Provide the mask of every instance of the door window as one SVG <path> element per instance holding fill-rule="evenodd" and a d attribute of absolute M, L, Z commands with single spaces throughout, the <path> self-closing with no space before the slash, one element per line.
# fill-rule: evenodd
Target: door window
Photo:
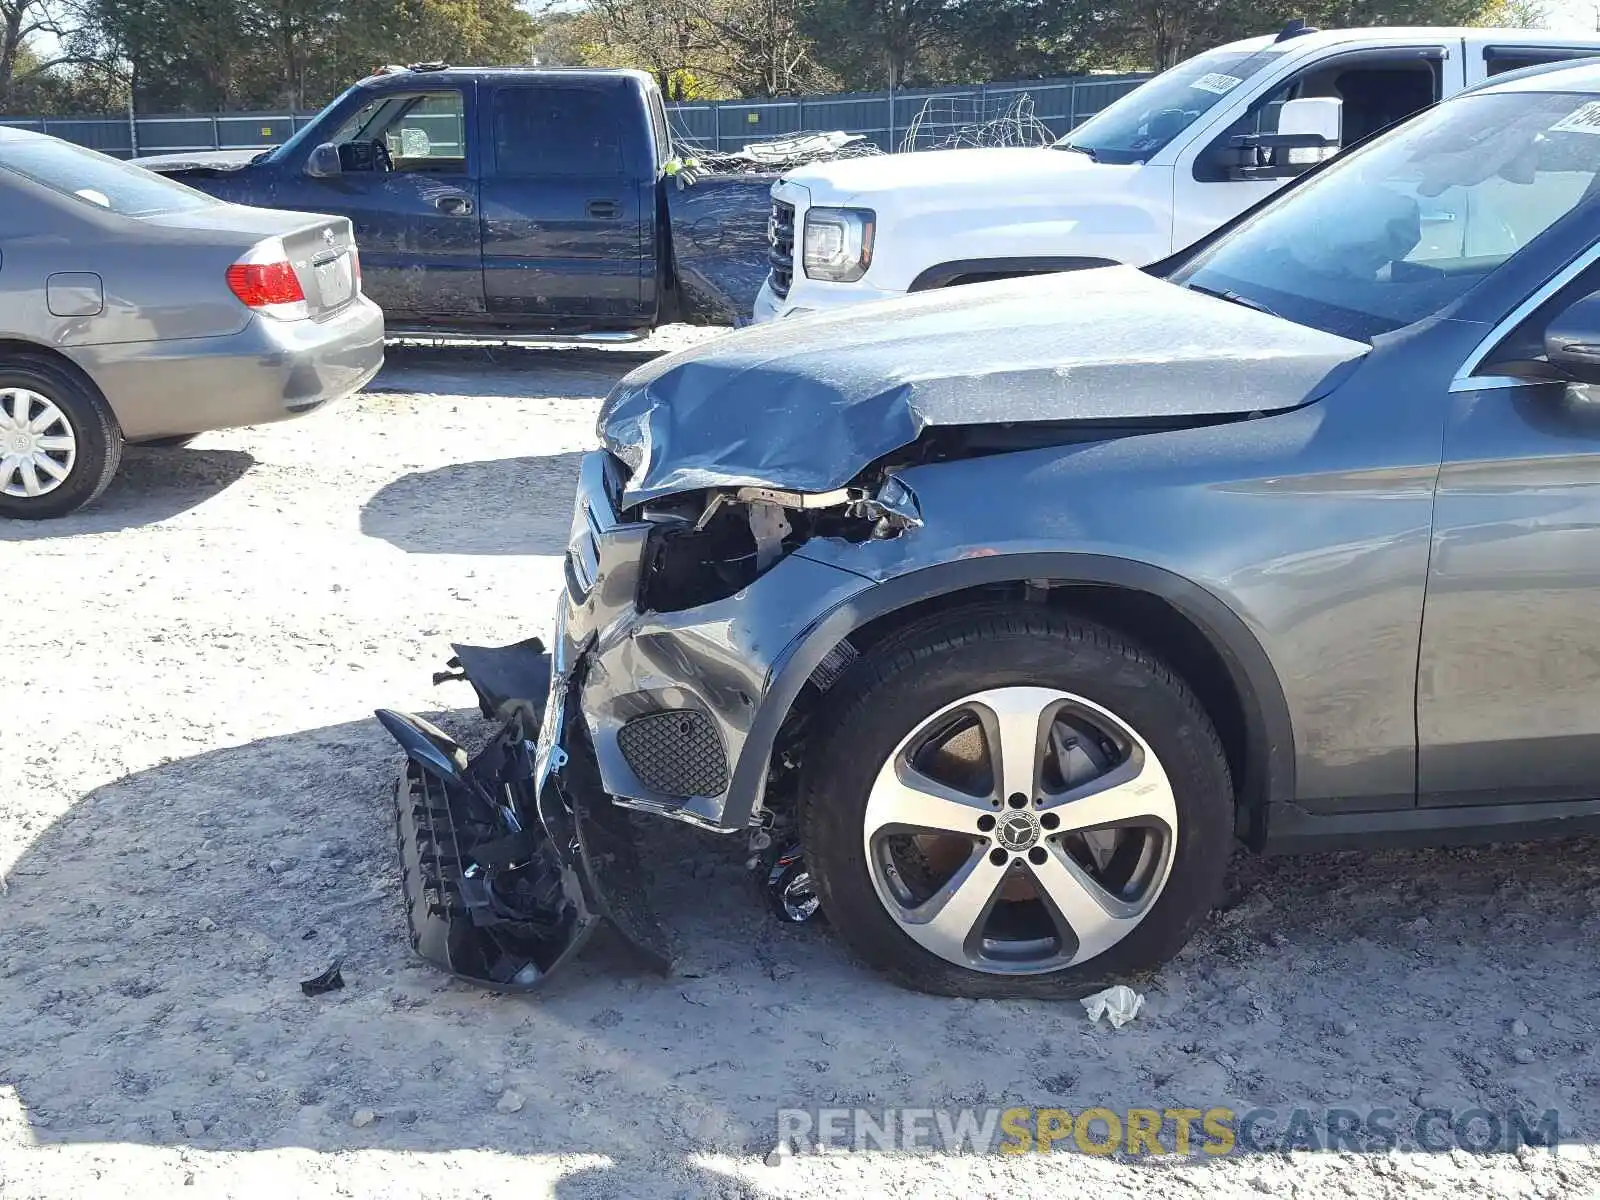
<path fill-rule="evenodd" d="M 1600 48 L 1513 46 L 1488 46 L 1484 51 L 1486 77 L 1491 77 L 1510 71 L 1538 65 L 1584 58 L 1600 55 Z"/>
<path fill-rule="evenodd" d="M 1278 118 L 1284 103 L 1292 99 L 1334 97 L 1341 101 L 1341 145 L 1349 146 L 1397 124 L 1441 98 L 1440 62 L 1409 48 L 1390 55 L 1376 54 L 1348 55 L 1314 64 L 1273 89 L 1222 134 L 1196 159 L 1195 177 L 1204 183 L 1230 180 L 1239 152 L 1230 148 L 1230 140 L 1241 135 L 1269 135 L 1278 132 Z M 1269 168 L 1276 150 L 1257 150 L 1258 161 L 1244 164 L 1258 169 Z"/>
<path fill-rule="evenodd" d="M 619 176 L 624 174 L 622 131 L 614 108 L 605 93 L 595 88 L 546 86 L 503 88 L 496 92 L 493 104 L 493 133 L 497 173 L 506 176 Z"/>
<path fill-rule="evenodd" d="M 340 146 L 341 162 L 345 170 L 380 170 L 458 173 L 465 170 L 466 144 L 464 96 L 459 90 L 452 90 L 378 98 L 359 110 L 344 122 L 332 140 Z"/>

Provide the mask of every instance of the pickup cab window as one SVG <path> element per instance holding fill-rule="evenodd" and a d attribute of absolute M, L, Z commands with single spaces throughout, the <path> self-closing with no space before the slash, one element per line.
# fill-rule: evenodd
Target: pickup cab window
<path fill-rule="evenodd" d="M 1238 135 L 1269 135 L 1278 132 L 1278 120 L 1284 104 L 1292 99 L 1331 98 L 1341 101 L 1341 145 L 1349 146 L 1374 136 L 1439 101 L 1442 96 L 1442 50 L 1398 46 L 1394 50 L 1336 55 L 1308 65 L 1256 101 L 1243 117 L 1225 129 L 1195 161 L 1194 175 L 1200 182 L 1220 182 L 1233 178 L 1239 166 L 1259 169 L 1272 165 L 1273 150 L 1243 151 L 1255 157 L 1240 161 L 1241 152 L 1231 144 Z"/>
<path fill-rule="evenodd" d="M 387 157 L 389 171 L 463 171 L 466 157 L 464 99 L 460 91 L 451 89 L 420 94 L 390 95 L 372 101 L 347 118 L 331 140 L 340 146 L 345 169 L 385 169 L 381 162 L 366 164 L 368 156 Z"/>
<path fill-rule="evenodd" d="M 1465 97 L 1418 116 L 1412 123 L 1327 169 L 1232 231 L 1172 274 L 1173 282 L 1272 312 L 1306 325 L 1366 341 L 1439 313 L 1559 221 L 1591 203 L 1600 166 L 1600 104 L 1585 96 L 1521 92 Z"/>
<path fill-rule="evenodd" d="M 1215 51 L 1196 56 L 1159 75 L 1100 111 L 1054 146 L 1058 149 L 1085 153 L 1097 161 L 1116 164 L 1144 163 L 1247 80 L 1277 61 L 1282 49 L 1263 49 L 1255 52 Z"/>
<path fill-rule="evenodd" d="M 625 172 L 622 132 L 615 105 L 599 89 L 561 86 L 505 87 L 496 92 L 493 104 L 493 131 L 496 168 L 501 175 L 544 177 L 577 176 L 622 176 Z"/>

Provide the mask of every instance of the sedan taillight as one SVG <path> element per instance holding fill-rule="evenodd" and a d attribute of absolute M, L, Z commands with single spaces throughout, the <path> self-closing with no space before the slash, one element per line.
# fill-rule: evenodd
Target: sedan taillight
<path fill-rule="evenodd" d="M 281 239 L 271 239 L 261 243 L 228 269 L 226 275 L 228 286 L 235 296 L 249 308 L 266 316 L 282 320 L 307 319 L 310 313 L 304 292 Z"/>

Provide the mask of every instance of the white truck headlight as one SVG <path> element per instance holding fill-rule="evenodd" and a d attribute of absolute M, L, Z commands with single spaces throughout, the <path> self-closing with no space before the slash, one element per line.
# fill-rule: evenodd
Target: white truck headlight
<path fill-rule="evenodd" d="M 873 210 L 819 207 L 807 211 L 804 229 L 802 263 L 807 278 L 833 282 L 855 282 L 863 277 L 871 263 L 875 230 L 875 214 Z"/>

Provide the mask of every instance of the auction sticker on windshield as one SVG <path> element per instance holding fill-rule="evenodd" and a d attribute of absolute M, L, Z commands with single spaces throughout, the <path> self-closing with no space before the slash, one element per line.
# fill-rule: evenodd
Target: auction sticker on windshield
<path fill-rule="evenodd" d="M 1231 90 L 1242 82 L 1241 78 L 1226 74 L 1213 72 L 1201 76 L 1191 83 L 1192 88 L 1220 95 Z"/>
<path fill-rule="evenodd" d="M 1600 101 L 1594 101 L 1583 105 L 1550 127 L 1550 132 L 1574 132 L 1590 134 L 1600 134 Z"/>

